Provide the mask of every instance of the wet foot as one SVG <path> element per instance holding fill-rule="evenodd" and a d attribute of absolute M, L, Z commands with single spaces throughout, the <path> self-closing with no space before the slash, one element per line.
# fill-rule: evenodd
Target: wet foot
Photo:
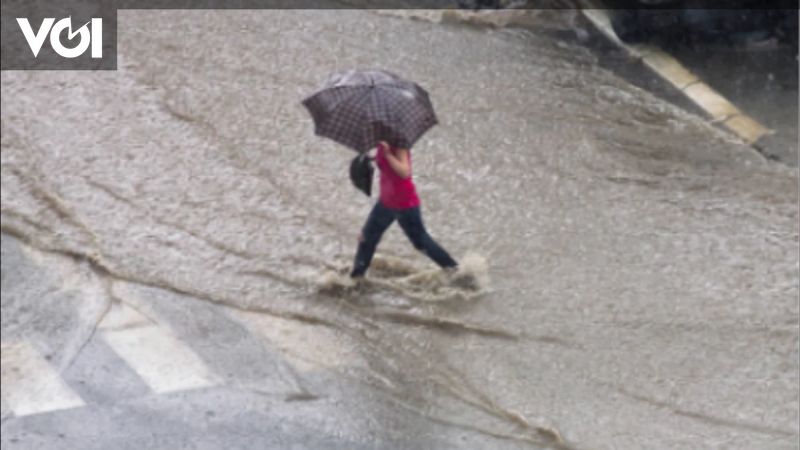
<path fill-rule="evenodd" d="M 452 268 L 446 268 L 445 271 L 449 279 L 449 283 L 453 286 L 463 289 L 476 290 L 479 288 L 477 279 L 473 274 L 460 270 L 457 266 Z"/>

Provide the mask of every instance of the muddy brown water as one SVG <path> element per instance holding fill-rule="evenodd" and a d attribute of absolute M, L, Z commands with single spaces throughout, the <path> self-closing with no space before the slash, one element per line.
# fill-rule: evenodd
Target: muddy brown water
<path fill-rule="evenodd" d="M 119 72 L 3 72 L 2 77 L 2 228 L 38 249 L 81 259 L 109 283 L 144 285 L 290 321 L 298 327 L 324 327 L 368 365 L 342 374 L 389 394 L 398 406 L 442 422 L 496 436 L 509 445 L 580 448 L 795 448 L 798 431 L 798 180 L 796 170 L 770 162 L 702 120 L 635 87 L 599 66 L 592 52 L 543 32 L 465 27 L 361 11 L 120 11 Z M 415 177 L 429 231 L 458 258 L 470 254 L 487 265 L 475 269 L 485 280 L 479 295 L 425 297 L 425 289 L 397 277 L 428 273 L 434 268 L 392 227 L 379 248 L 386 264 L 372 275 L 391 286 L 376 284 L 364 295 L 321 289 L 336 270 L 348 264 L 371 202 L 349 185 L 346 172 L 352 152 L 313 136 L 310 120 L 300 103 L 330 72 L 355 67 L 380 67 L 414 78 L 430 92 L 441 123 L 415 147 Z"/>

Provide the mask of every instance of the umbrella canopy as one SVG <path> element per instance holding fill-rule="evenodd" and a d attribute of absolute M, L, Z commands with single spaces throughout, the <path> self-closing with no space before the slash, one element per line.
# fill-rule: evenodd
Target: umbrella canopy
<path fill-rule="evenodd" d="M 347 72 L 332 74 L 320 90 L 302 101 L 313 118 L 316 135 L 326 137 L 358 152 L 365 152 L 375 147 L 381 139 L 396 147 L 410 149 L 425 132 L 438 123 L 428 93 L 418 85 L 389 72 L 381 70 L 352 70 Z"/>

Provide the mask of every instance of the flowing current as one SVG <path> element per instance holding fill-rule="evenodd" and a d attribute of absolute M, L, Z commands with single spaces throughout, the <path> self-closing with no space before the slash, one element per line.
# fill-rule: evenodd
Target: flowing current
<path fill-rule="evenodd" d="M 282 348 L 294 359 L 312 361 L 339 355 L 358 362 L 337 374 L 385 396 L 396 407 L 442 423 L 494 437 L 502 448 L 695 448 L 696 443 L 732 443 L 735 448 L 797 448 L 798 346 L 798 178 L 796 169 L 768 161 L 699 117 L 680 110 L 602 69 L 592 53 L 551 33 L 447 25 L 364 11 L 120 11 L 118 72 L 3 72 L 2 77 L 2 230 L 84 286 L 97 286 L 82 302 L 86 319 L 65 340 L 55 362 L 65 368 L 112 302 L 151 296 L 165 302 L 187 299 L 263 316 L 265 327 L 293 329 L 305 337 Z M 380 67 L 412 78 L 430 92 L 440 123 L 414 147 L 414 174 L 429 231 L 474 274 L 475 286 L 454 287 L 393 228 L 385 235 L 367 287 L 355 293 L 341 280 L 372 202 L 350 186 L 346 171 L 353 152 L 313 136 L 312 123 L 300 102 L 332 72 L 356 67 Z M 24 330 L 3 319 L 4 340 Z"/>

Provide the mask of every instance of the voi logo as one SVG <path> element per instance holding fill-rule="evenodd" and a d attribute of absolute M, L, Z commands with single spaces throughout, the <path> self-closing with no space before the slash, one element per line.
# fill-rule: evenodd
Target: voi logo
<path fill-rule="evenodd" d="M 37 57 L 49 33 L 51 47 L 56 53 L 65 58 L 75 58 L 82 55 L 91 45 L 91 58 L 102 58 L 102 19 L 94 18 L 73 32 L 71 16 L 55 22 L 55 18 L 45 18 L 35 34 L 27 18 L 20 18 L 16 19 L 34 56 Z M 61 40 L 61 34 L 66 28 L 67 32 L 67 40 L 72 41 L 75 36 L 79 34 L 80 40 L 74 47 L 66 47 Z"/>

